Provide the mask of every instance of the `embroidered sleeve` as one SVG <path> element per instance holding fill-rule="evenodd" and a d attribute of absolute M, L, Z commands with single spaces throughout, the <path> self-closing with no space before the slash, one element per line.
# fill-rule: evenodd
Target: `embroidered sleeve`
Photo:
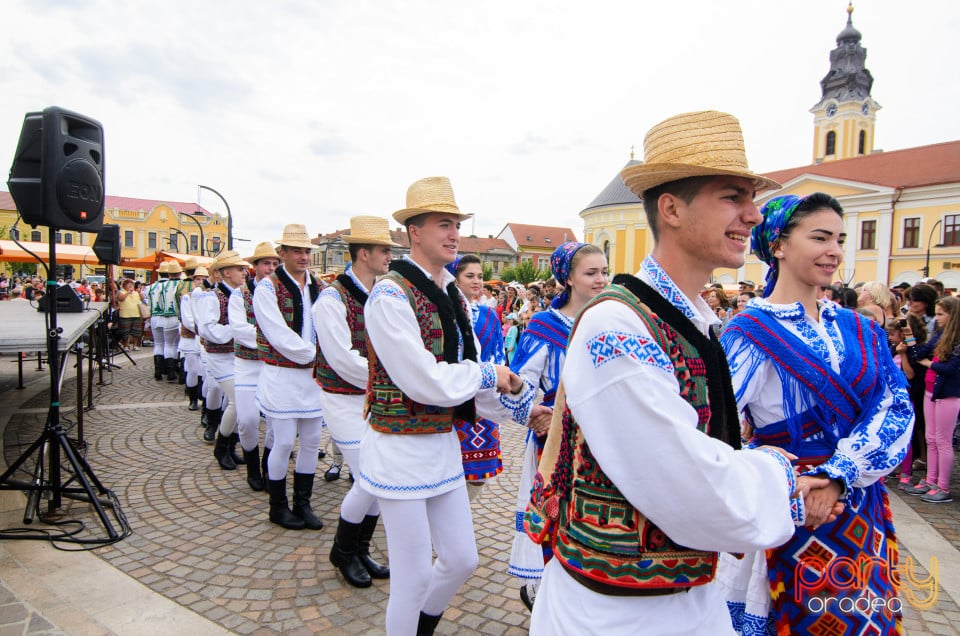
<path fill-rule="evenodd" d="M 371 292 L 369 300 L 373 300 L 382 297 L 397 299 L 407 303 L 409 302 L 406 293 L 395 282 L 388 280 L 381 280 L 376 283 Z"/>
<path fill-rule="evenodd" d="M 321 291 L 319 298 L 334 299 L 340 302 L 341 300 L 340 295 L 334 287 L 328 286 Z"/>
<path fill-rule="evenodd" d="M 602 331 L 589 339 L 586 344 L 593 366 L 597 368 L 606 363 L 621 357 L 628 357 L 642 364 L 652 366 L 669 373 L 674 373 L 674 368 L 669 358 L 663 350 L 651 339 L 635 333 L 628 333 L 620 331 Z"/>
<path fill-rule="evenodd" d="M 493 364 L 488 362 L 480 363 L 481 373 L 481 378 L 480 389 L 488 389 L 496 387 L 496 372 Z"/>
<path fill-rule="evenodd" d="M 499 394 L 499 403 L 510 412 L 513 420 L 522 425 L 526 425 L 537 393 L 533 384 L 527 379 L 523 377 L 524 389 L 520 394 L 516 395 L 505 393 Z"/>
<path fill-rule="evenodd" d="M 759 447 L 755 449 L 777 460 L 783 470 L 787 480 L 789 491 L 792 495 L 796 490 L 797 484 L 797 477 L 794 468 L 788 459 L 781 453 L 769 447 Z M 802 496 L 790 498 L 790 507 L 791 515 L 796 526 L 800 526 L 804 525 L 806 518 L 804 502 Z"/>

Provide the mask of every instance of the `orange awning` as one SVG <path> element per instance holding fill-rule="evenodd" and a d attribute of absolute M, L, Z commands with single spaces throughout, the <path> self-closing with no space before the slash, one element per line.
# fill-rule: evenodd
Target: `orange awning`
<path fill-rule="evenodd" d="M 177 260 L 182 267 L 188 258 L 196 258 L 199 265 L 205 266 L 213 262 L 213 258 L 160 250 L 153 254 L 149 254 L 135 259 L 121 259 L 121 266 L 125 268 L 140 269 L 153 269 L 164 261 Z"/>
<path fill-rule="evenodd" d="M 91 246 L 64 244 L 57 244 L 55 254 L 57 264 L 86 265 L 93 268 L 100 263 Z M 32 262 L 37 263 L 37 259 L 12 240 L 0 240 L 0 261 L 25 263 Z M 49 264 L 49 244 L 41 242 L 20 241 L 21 245 L 41 259 L 45 263 Z"/>

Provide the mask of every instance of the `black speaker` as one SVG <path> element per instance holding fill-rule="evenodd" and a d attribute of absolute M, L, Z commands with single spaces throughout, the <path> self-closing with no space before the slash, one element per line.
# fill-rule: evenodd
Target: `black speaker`
<path fill-rule="evenodd" d="M 75 313 L 83 311 L 83 302 L 73 289 L 68 285 L 57 286 L 55 294 L 46 294 L 38 301 L 38 311 L 45 312 L 50 312 L 50 303 L 55 301 L 57 313 Z"/>
<path fill-rule="evenodd" d="M 119 265 L 121 259 L 120 226 L 115 224 L 103 224 L 92 247 L 93 251 L 97 257 L 99 262 L 104 265 Z"/>
<path fill-rule="evenodd" d="M 104 170 L 103 129 L 100 123 L 88 117 L 57 107 L 49 107 L 40 112 L 32 112 L 25 115 L 16 153 L 7 184 L 23 220 L 33 227 L 40 225 L 61 229 L 85 232 L 98 232 L 102 226 L 104 203 Z"/>

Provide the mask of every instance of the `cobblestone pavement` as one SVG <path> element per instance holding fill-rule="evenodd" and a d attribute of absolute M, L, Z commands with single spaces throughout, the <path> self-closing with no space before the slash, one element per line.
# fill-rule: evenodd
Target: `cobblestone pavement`
<path fill-rule="evenodd" d="M 96 408 L 86 413 L 85 428 L 89 462 L 100 481 L 117 494 L 134 534 L 93 554 L 152 590 L 235 634 L 382 634 L 389 583 L 383 580 L 362 591 L 350 587 L 338 577 L 327 560 L 341 499 L 349 488 L 347 476 L 327 484 L 319 474 L 329 465 L 321 459 L 312 505 L 327 525 L 320 531 L 287 531 L 267 522 L 267 495 L 248 490 L 244 471 L 221 471 L 212 457 L 212 446 L 203 443 L 198 414 L 187 412 L 182 386 L 153 381 L 150 350 L 137 353 L 137 368 L 118 358 L 123 367 L 107 378 L 112 384 L 94 387 Z M 453 600 L 438 630 L 439 634 L 526 634 L 529 616 L 518 597 L 518 581 L 505 574 L 524 432 L 515 424 L 502 429 L 505 472 L 486 487 L 473 506 L 480 567 Z M 30 606 L 7 579 L 6 569 L 0 569 L 0 634 L 120 633 L 124 630 L 73 628 L 55 623 L 44 609 Z M 14 382 L 0 383 L 5 406 L 15 410 L 3 434 L 5 460 L 10 463 L 38 436 L 46 415 L 47 397 L 41 392 L 24 402 Z M 942 593 L 934 607 L 920 612 L 906 606 L 904 623 L 907 634 L 954 634 L 960 613 L 953 599 Z M 955 503 L 926 510 L 909 501 L 939 532 L 956 531 L 960 510 Z M 89 534 L 104 534 L 86 503 L 66 501 L 60 519 L 82 518 Z M 0 358 L 0 376 L 9 376 L 9 356 Z M 385 547 L 382 526 L 373 539 L 376 547 Z M 71 381 L 66 381 L 62 394 L 73 397 Z M 65 424 L 74 416 L 65 411 Z M 0 565 L 5 564 L 0 542 Z"/>

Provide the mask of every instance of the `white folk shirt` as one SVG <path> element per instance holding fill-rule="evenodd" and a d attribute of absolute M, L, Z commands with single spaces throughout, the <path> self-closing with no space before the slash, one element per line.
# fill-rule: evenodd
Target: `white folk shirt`
<path fill-rule="evenodd" d="M 256 397 L 259 408 L 265 415 L 278 419 L 304 419 L 323 417 L 322 391 L 313 378 L 313 368 L 290 368 L 264 364 L 259 377 Z M 311 308 L 313 300 L 306 285 L 299 287 L 303 303 L 303 324 L 299 335 L 287 325 L 278 307 L 276 293 L 271 278 L 265 277 L 256 286 L 253 298 L 253 305 L 257 323 L 264 336 L 276 350 L 290 361 L 300 364 L 310 364 L 316 357 L 316 344 Z"/>
<path fill-rule="evenodd" d="M 340 377 L 362 390 L 366 389 L 368 378 L 368 362 L 352 346 L 352 335 L 346 320 L 346 306 L 335 288 L 327 287 L 320 294 L 312 309 L 313 318 L 319 345 L 327 362 Z M 324 392 L 325 421 L 335 442 L 342 448 L 359 448 L 365 425 L 363 414 L 365 395 L 361 394 L 354 395 Z M 370 294 L 367 289 L 349 269 L 347 274 L 363 293 Z"/>
<path fill-rule="evenodd" d="M 219 324 L 220 316 L 220 309 L 219 298 L 214 289 L 200 297 L 199 301 L 193 308 L 193 313 L 197 328 L 197 333 L 208 342 L 216 344 L 224 344 L 232 340 L 232 332 L 229 324 Z M 206 358 L 209 371 L 217 382 L 224 382 L 234 378 L 234 353 L 215 353 L 207 352 Z M 223 285 L 228 289 L 232 289 L 224 282 Z"/>
<path fill-rule="evenodd" d="M 585 310 L 569 345 L 562 375 L 567 401 L 595 458 L 623 495 L 679 545 L 710 551 L 749 552 L 782 544 L 794 533 L 789 504 L 791 468 L 761 450 L 737 450 L 696 430 L 697 412 L 681 397 L 671 361 L 630 307 L 610 300 Z M 656 597 L 611 596 L 594 593 L 571 578 L 555 560 L 547 565 L 534 609 L 530 634 L 597 633 L 608 635 L 727 634 L 734 633 L 721 588 L 714 582 L 685 593 Z M 705 334 L 717 318 L 701 298 L 688 299 L 650 256 L 638 276 L 675 305 Z"/>
<path fill-rule="evenodd" d="M 463 360 L 458 363 L 437 362 L 433 354 L 424 348 L 419 326 L 404 289 L 391 279 L 381 279 L 373 288 L 364 309 L 366 331 L 385 369 L 399 389 L 417 403 L 452 408 L 474 397 L 478 415 L 499 422 L 512 420 L 525 425 L 535 398 L 535 388 L 526 380 L 524 391 L 518 397 L 496 392 L 496 375 L 492 364 Z M 361 442 L 359 481 L 362 488 L 375 496 L 388 499 L 424 499 L 443 494 L 465 485 L 460 445 L 456 431 L 434 434 L 384 434 L 366 426 Z M 455 278 L 444 269 L 438 285 L 444 290 Z M 479 354 L 480 346 L 474 335 L 476 350 Z"/>
<path fill-rule="evenodd" d="M 257 349 L 255 325 L 248 322 L 243 299 L 243 291 L 244 285 L 233 290 L 228 301 L 228 319 L 234 342 L 248 348 L 255 350 Z M 263 364 L 260 360 L 249 360 L 235 355 L 234 366 L 235 375 L 234 380 L 235 390 L 256 391 L 258 380 Z"/>
<path fill-rule="evenodd" d="M 195 334 L 196 334 L 196 325 L 191 306 L 191 302 L 192 292 L 183 294 L 180 299 L 180 318 L 182 325 Z M 197 338 L 179 337 L 178 350 L 185 354 L 196 354 L 199 346 L 199 342 Z"/>

